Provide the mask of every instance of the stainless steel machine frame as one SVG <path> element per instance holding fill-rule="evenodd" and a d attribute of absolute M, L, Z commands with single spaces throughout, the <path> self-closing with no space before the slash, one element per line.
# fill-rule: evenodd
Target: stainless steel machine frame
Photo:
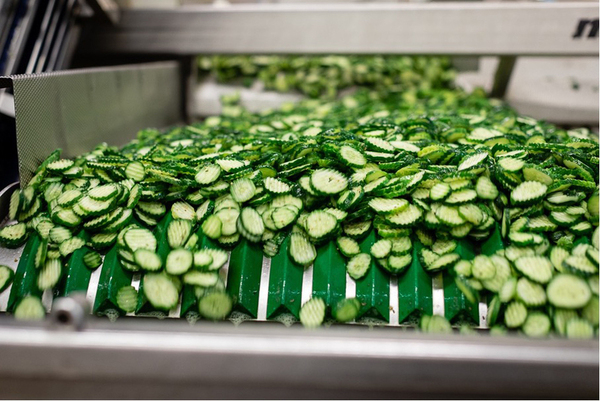
<path fill-rule="evenodd" d="M 9 316 L 0 315 L 0 398 L 395 398 L 450 397 L 491 398 L 514 397 L 557 398 L 598 398 L 598 341 L 534 340 L 520 337 L 458 336 L 425 336 L 403 328 L 336 326 L 310 332 L 295 326 L 286 328 L 277 323 L 213 324 L 201 321 L 192 326 L 181 319 L 152 320 L 126 317 L 113 323 L 86 314 L 83 300 L 56 300 L 47 321 L 39 326 L 14 322 Z M 491 6 L 454 3 L 426 10 L 424 5 L 385 5 L 303 6 L 243 6 L 224 9 L 194 8 L 195 12 L 170 12 L 165 30 L 154 32 L 159 20 L 153 11 L 122 11 L 120 26 L 99 31 L 88 42 L 102 51 L 152 52 L 179 55 L 206 52 L 300 52 L 464 54 L 572 54 L 598 56 L 597 39 L 576 41 L 572 37 L 580 19 L 598 19 L 598 4 L 508 4 L 496 21 Z M 14 86 L 21 180 L 26 182 L 33 166 L 48 149 L 59 144 L 73 145 L 71 155 L 80 151 L 79 147 L 103 141 L 118 145 L 130 139 L 136 129 L 154 124 L 163 126 L 184 121 L 186 98 L 183 71 L 175 62 L 4 78 L 0 79 L 0 86 Z M 503 17 L 513 21 L 521 34 L 495 39 Z M 460 29 L 487 39 L 463 45 Z M 445 35 L 435 32 L 460 26 L 445 36 L 455 37 L 436 48 L 434 43 Z M 149 116 L 139 104 L 164 104 Z M 416 28 L 420 17 L 420 33 L 407 36 L 402 24 Z M 96 132 L 84 128 L 112 122 Z M 384 39 L 385 31 L 391 37 L 406 37 L 403 41 Z M 6 196 L 0 196 L 0 211 L 4 210 Z M 526 35 L 534 35 L 539 42 L 525 40 Z M 373 40 L 371 49 L 361 35 Z M 18 255 L 0 255 L 13 258 L 15 265 Z M 147 90 L 147 85 L 164 91 Z M 111 101 L 122 107 L 108 107 Z M 430 38 L 427 46 L 422 35 Z"/>

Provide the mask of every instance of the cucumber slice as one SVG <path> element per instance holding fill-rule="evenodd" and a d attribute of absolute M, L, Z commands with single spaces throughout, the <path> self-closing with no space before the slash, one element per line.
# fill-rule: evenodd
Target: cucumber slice
<path fill-rule="evenodd" d="M 195 210 L 192 206 L 185 202 L 181 201 L 173 204 L 171 208 L 171 212 L 173 219 L 178 220 L 189 220 L 193 222 L 196 218 Z"/>
<path fill-rule="evenodd" d="M 401 211 L 386 215 L 386 220 L 391 224 L 397 227 L 406 227 L 411 226 L 417 223 L 423 217 L 423 213 L 421 209 L 415 205 L 409 204 L 408 207 Z"/>
<path fill-rule="evenodd" d="M 253 198 L 256 192 L 256 188 L 252 180 L 245 178 L 241 178 L 231 183 L 230 190 L 231 194 L 233 198 L 236 202 L 241 203 L 245 202 Z"/>
<path fill-rule="evenodd" d="M 155 237 L 152 232 L 146 229 L 142 228 L 133 228 L 126 231 L 123 238 L 125 244 L 132 253 L 139 249 L 146 249 L 152 251 L 156 251 L 157 245 L 157 241 Z"/>
<path fill-rule="evenodd" d="M 14 312 L 14 316 L 16 320 L 24 320 L 28 321 L 33 320 L 43 320 L 46 312 L 44 307 L 40 299 L 35 296 L 29 295 L 22 299 L 18 304 Z"/>
<path fill-rule="evenodd" d="M 201 227 L 203 232 L 206 236 L 210 238 L 215 239 L 219 238 L 222 234 L 222 223 L 220 219 L 217 215 L 210 215 L 204 222 Z"/>
<path fill-rule="evenodd" d="M 331 195 L 339 193 L 345 190 L 348 186 L 348 179 L 341 173 L 335 170 L 329 169 L 318 169 L 313 172 L 310 178 L 310 183 L 314 191 L 320 194 Z"/>
<path fill-rule="evenodd" d="M 387 271 L 393 275 L 398 275 L 405 271 L 412 263 L 412 254 L 404 254 L 402 255 L 392 255 L 387 259 L 387 263 L 383 266 Z"/>
<path fill-rule="evenodd" d="M 337 237 L 337 243 L 338 249 L 343 255 L 347 257 L 351 257 L 360 253 L 360 249 L 358 243 L 354 239 L 347 237 Z"/>
<path fill-rule="evenodd" d="M 473 277 L 479 280 L 486 280 L 491 279 L 495 276 L 496 272 L 496 267 L 491 258 L 484 255 L 479 255 L 475 257 L 472 263 L 472 273 Z"/>
<path fill-rule="evenodd" d="M 198 305 L 200 315 L 205 318 L 211 320 L 223 320 L 230 314 L 233 304 L 231 297 L 227 293 L 219 291 L 210 291 L 209 293 L 205 293 L 199 300 Z"/>
<path fill-rule="evenodd" d="M 516 294 L 519 300 L 523 302 L 526 306 L 531 307 L 536 307 L 541 306 L 545 304 L 547 299 L 546 294 L 544 287 L 527 279 L 523 277 L 518 280 L 516 287 Z"/>
<path fill-rule="evenodd" d="M 202 186 L 206 186 L 215 183 L 219 179 L 222 170 L 220 166 L 216 164 L 206 164 L 201 167 L 194 177 L 196 182 Z"/>
<path fill-rule="evenodd" d="M 303 266 L 307 266 L 313 263 L 317 255 L 316 249 L 313 244 L 309 242 L 307 238 L 303 234 L 297 233 L 292 233 L 290 236 L 289 254 L 293 261 L 299 265 Z"/>
<path fill-rule="evenodd" d="M 128 164 L 125 170 L 125 174 L 127 178 L 131 179 L 137 182 L 140 182 L 144 180 L 145 176 L 145 170 L 143 164 L 139 162 L 133 162 Z"/>
<path fill-rule="evenodd" d="M 392 248 L 392 241 L 385 239 L 381 239 L 373 244 L 371 247 L 370 252 L 372 256 L 378 259 L 382 258 L 386 258 L 391 252 Z"/>
<path fill-rule="evenodd" d="M 444 203 L 454 205 L 465 204 L 474 201 L 477 197 L 477 191 L 470 189 L 464 189 L 452 192 L 444 201 Z"/>
<path fill-rule="evenodd" d="M 579 318 L 573 318 L 566 323 L 566 336 L 571 339 L 590 339 L 594 337 L 594 330 L 592 325 L 586 320 Z"/>
<path fill-rule="evenodd" d="M 339 301 L 332 310 L 332 314 L 335 319 L 339 322 L 344 323 L 349 322 L 355 320 L 358 315 L 360 308 L 360 302 L 355 298 L 347 298 Z"/>
<path fill-rule="evenodd" d="M 543 284 L 548 283 L 552 278 L 553 272 L 553 268 L 552 264 L 548 258 L 541 256 L 524 256 L 517 259 L 514 263 L 515 268 L 528 278 L 536 282 Z"/>
<path fill-rule="evenodd" d="M 208 249 L 203 249 L 205 250 L 198 251 L 193 254 L 193 264 L 195 268 L 200 269 L 205 269 L 212 265 L 213 260 L 212 255 L 206 250 Z"/>
<path fill-rule="evenodd" d="M 4 226 L 4 227 L 0 229 L 0 245 L 9 248 L 15 248 L 21 245 L 26 241 L 28 237 L 27 228 L 24 223 L 16 223 L 16 224 Z"/>
<path fill-rule="evenodd" d="M 190 220 L 174 219 L 169 224 L 167 228 L 167 238 L 169 245 L 172 249 L 179 248 L 183 247 L 189 238 L 192 233 L 192 228 L 193 224 Z M 128 235 L 130 233 L 126 233 L 126 240 Z"/>
<path fill-rule="evenodd" d="M 539 312 L 533 312 L 529 313 L 525 322 L 522 327 L 523 333 L 529 337 L 533 337 L 538 338 L 546 336 L 550 332 L 551 326 L 551 322 L 548 316 L 543 313 Z"/>
<path fill-rule="evenodd" d="M 176 307 L 179 300 L 179 290 L 171 278 L 163 273 L 148 273 L 143 276 L 143 290 L 146 297 L 152 306 L 157 309 L 167 311 Z"/>
<path fill-rule="evenodd" d="M 568 309 L 576 309 L 584 307 L 588 303 L 592 296 L 590 288 L 584 280 L 576 276 L 568 274 L 558 274 L 551 280 L 546 289 L 546 291 L 549 303 L 559 308 Z"/>
<path fill-rule="evenodd" d="M 563 268 L 567 271 L 578 275 L 587 276 L 598 274 L 598 267 L 593 264 L 586 256 L 580 256 L 572 255 L 565 258 L 562 263 Z M 594 252 L 597 253 L 597 251 Z"/>
<path fill-rule="evenodd" d="M 133 254 L 135 263 L 142 269 L 148 271 L 159 271 L 162 267 L 162 261 L 160 257 L 153 251 L 141 248 L 136 250 Z"/>
<path fill-rule="evenodd" d="M 346 266 L 347 271 L 351 278 L 357 280 L 365 276 L 369 270 L 371 266 L 371 255 L 364 253 L 359 253 L 351 258 L 348 262 Z"/>
<path fill-rule="evenodd" d="M 499 194 L 499 192 L 497 188 L 494 184 L 487 176 L 482 176 L 478 178 L 476 185 L 476 190 L 478 197 L 482 199 L 493 200 L 497 198 Z"/>
<path fill-rule="evenodd" d="M 37 285 L 40 290 L 44 290 L 52 288 L 57 284 L 60 278 L 62 271 L 62 266 L 60 260 L 56 259 L 48 259 L 41 270 L 38 275 L 37 281 Z"/>
<path fill-rule="evenodd" d="M 443 200 L 450 194 L 451 190 L 450 186 L 446 183 L 436 183 L 430 190 L 430 199 L 433 201 L 439 201 Z"/>
<path fill-rule="evenodd" d="M 525 181 L 517 186 L 511 193 L 511 204 L 518 206 L 525 206 L 532 205 L 539 202 L 543 199 L 547 192 L 548 188 L 547 186 L 537 181 Z"/>
<path fill-rule="evenodd" d="M 102 263 L 102 256 L 98 253 L 94 251 L 87 251 L 83 257 L 83 261 L 86 267 L 91 270 L 94 270 L 99 267 Z"/>
<path fill-rule="evenodd" d="M 358 168 L 366 166 L 367 161 L 364 155 L 360 151 L 350 146 L 342 145 L 339 150 L 338 156 L 343 163 L 349 166 Z"/>
<path fill-rule="evenodd" d="M 135 311 L 138 301 L 138 292 L 134 287 L 130 286 L 123 286 L 118 290 L 116 298 L 117 305 L 120 309 L 126 313 L 130 313 Z"/>
<path fill-rule="evenodd" d="M 369 205 L 375 212 L 385 214 L 401 212 L 408 208 L 409 204 L 408 200 L 402 199 L 373 198 L 369 201 Z"/>
<path fill-rule="evenodd" d="M 300 321 L 304 327 L 310 329 L 318 327 L 322 324 L 325 317 L 326 303 L 320 298 L 312 298 L 303 305 L 302 306 L 299 313 Z"/>
<path fill-rule="evenodd" d="M 527 318 L 528 313 L 525 305 L 518 301 L 514 301 L 507 305 L 504 315 L 504 321 L 505 325 L 509 328 L 517 328 L 524 324 Z"/>
<path fill-rule="evenodd" d="M 315 211 L 310 213 L 307 217 L 306 222 L 306 231 L 308 235 L 316 240 L 322 239 L 328 236 L 336 230 L 338 226 L 338 222 L 336 218 L 332 215 L 326 212 L 322 211 Z"/>
<path fill-rule="evenodd" d="M 0 294 L 5 290 L 11 285 L 14 278 L 14 271 L 8 267 L 3 265 L 0 265 Z"/>

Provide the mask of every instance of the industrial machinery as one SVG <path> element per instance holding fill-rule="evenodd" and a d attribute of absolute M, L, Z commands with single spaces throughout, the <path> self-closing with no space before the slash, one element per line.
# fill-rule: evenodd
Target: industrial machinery
<path fill-rule="evenodd" d="M 334 292 L 325 274 L 330 270 L 328 255 L 308 269 L 273 272 L 270 259 L 244 248 L 235 248 L 222 272 L 229 292 L 238 300 L 230 323 L 187 322 L 185 301 L 160 320 L 125 315 L 113 322 L 95 315 L 110 314 L 114 285 L 123 280 L 139 288 L 139 275 L 120 272 L 110 265 L 82 274 L 70 266 L 67 284 L 58 292 L 44 291 L 41 299 L 49 314 L 44 324 L 19 323 L 3 312 L 0 318 L 0 398 L 83 398 L 369 398 L 474 397 L 598 398 L 598 340 L 575 341 L 513 337 L 423 335 L 409 330 L 404 323 L 420 313 L 469 315 L 485 333 L 487 308 L 485 299 L 473 308 L 440 275 L 431 277 L 414 272 L 399 279 L 375 274 L 359 286 L 347 279 L 343 290 L 346 296 L 360 294 L 368 301 L 372 324 L 335 325 L 310 332 L 295 324 L 285 328 L 286 313 L 294 314 L 313 294 Z M 108 54 L 125 59 L 169 61 L 38 74 L 0 77 L 0 86 L 14 91 L 20 182 L 25 184 L 51 149 L 63 148 L 63 157 L 74 157 L 101 142 L 119 146 L 129 141 L 138 130 L 149 126 L 166 127 L 194 119 L 194 56 L 202 53 L 325 54 L 354 54 L 497 55 L 501 57 L 492 95 L 503 96 L 517 56 L 598 56 L 598 4 L 597 3 L 480 3 L 250 4 L 221 7 L 193 6 L 168 11 L 146 10 L 111 10 L 113 24 L 96 25 L 84 38 L 78 53 L 89 60 L 100 60 Z M 26 246 L 14 250 L 0 249 L 0 263 L 14 269 L 23 281 L 32 268 L 21 255 L 32 251 Z M 0 294 L 0 311 L 11 310 L 20 284 Z M 6 219 L 9 199 L 19 182 L 0 191 L 0 217 Z"/>

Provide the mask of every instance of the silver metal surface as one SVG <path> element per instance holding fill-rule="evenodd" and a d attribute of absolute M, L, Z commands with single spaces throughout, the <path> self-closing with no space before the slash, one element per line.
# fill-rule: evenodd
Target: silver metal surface
<path fill-rule="evenodd" d="M 55 330 L 63 330 L 78 331 L 83 329 L 88 316 L 91 311 L 91 307 L 87 302 L 84 294 L 72 294 L 71 296 L 58 298 L 54 301 L 50 313 L 48 317 L 49 327 Z"/>
<path fill-rule="evenodd" d="M 316 331 L 306 331 L 297 326 L 243 324 L 234 329 L 231 325 L 200 322 L 192 327 L 181 321 L 153 321 L 133 319 L 109 325 L 104 321 L 92 320 L 83 332 L 50 332 L 34 328 L 4 327 L 0 332 L 0 384 L 4 397 L 72 398 L 84 394 L 75 383 L 87 383 L 87 390 L 106 398 L 116 397 L 111 388 L 119 388 L 118 398 L 157 398 L 272 398 L 379 398 L 446 397 L 450 394 L 455 397 L 560 397 L 577 398 L 598 397 L 598 343 L 560 340 L 534 341 L 521 338 L 493 338 L 481 336 L 428 336 L 382 329 L 366 330 L 356 327 L 351 329 L 334 326 Z M 24 379 L 35 382 L 35 386 L 22 387 Z"/>
<path fill-rule="evenodd" d="M 483 3 L 477 2 L 420 3 L 283 4 L 239 4 L 226 7 L 200 6 L 181 7 L 169 10 L 123 10 L 120 25 L 112 27 L 99 26 L 81 46 L 82 51 L 93 53 L 113 52 L 124 53 L 154 53 L 182 55 L 204 53 L 348 53 L 375 54 L 384 53 L 478 55 L 598 55 L 598 37 L 572 37 L 581 21 L 598 19 L 598 4 L 591 2 L 572 2 L 550 3 L 512 2 Z"/>
<path fill-rule="evenodd" d="M 31 75 L 19 75 L 0 78 L 5 83 L 10 80 L 14 91 L 19 169 L 21 182 L 26 184 L 39 164 L 54 149 L 61 148 L 63 157 L 73 157 L 91 150 L 101 141 L 113 145 L 122 145 L 134 138 L 138 130 L 148 127 L 164 127 L 183 121 L 183 99 L 179 65 L 175 62 L 161 62 L 139 65 L 77 70 Z"/>

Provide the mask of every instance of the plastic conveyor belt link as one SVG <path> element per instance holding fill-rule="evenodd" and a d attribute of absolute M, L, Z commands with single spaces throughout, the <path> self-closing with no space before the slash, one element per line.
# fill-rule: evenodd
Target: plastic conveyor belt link
<path fill-rule="evenodd" d="M 365 277 L 355 281 L 346 274 L 345 260 L 337 250 L 334 241 L 317 247 L 318 255 L 314 264 L 305 269 L 293 263 L 288 254 L 289 238 L 283 244 L 278 255 L 272 258 L 264 256 L 261 248 L 244 240 L 231 250 L 229 260 L 220 272 L 229 293 L 234 299 L 234 315 L 238 319 L 296 321 L 302 304 L 312 297 L 322 297 L 328 306 L 333 306 L 342 298 L 357 297 L 361 303 L 358 322 L 393 325 L 414 323 L 421 314 L 441 314 L 452 322 L 469 321 L 482 328 L 486 327 L 487 306 L 483 298 L 477 305 L 469 302 L 456 285 L 450 271 L 433 275 L 426 273 L 419 262 L 418 253 L 422 246 L 415 238 L 412 264 L 406 272 L 397 277 L 390 276 L 374 263 Z M 50 310 L 53 299 L 79 292 L 84 292 L 94 314 L 117 316 L 116 295 L 121 286 L 131 285 L 139 290 L 138 304 L 135 312 L 128 315 L 165 316 L 165 313 L 154 309 L 144 295 L 140 274 L 124 269 L 118 259 L 116 245 L 105 253 L 102 266 L 92 272 L 84 266 L 83 257 L 89 248 L 84 247 L 73 253 L 67 261 L 60 283 L 52 290 L 40 291 L 37 286 L 34 258 L 41 239 L 34 234 L 21 249 L 15 250 L 21 257 L 3 257 L 0 262 L 16 270 L 14 283 L 0 298 L 0 311 L 12 312 L 21 299 L 30 294 L 41 296 L 44 306 Z M 168 313 L 168 317 L 197 319 L 197 301 L 194 288 L 184 284 L 179 305 Z M 166 236 L 166 227 L 172 218 L 169 212 L 153 230 L 159 244 L 158 253 L 164 259 L 169 251 Z M 504 247 L 497 227 L 491 238 L 481 246 L 481 252 L 489 255 Z M 464 259 L 472 259 L 476 254 L 471 242 L 461 241 L 457 250 Z M 371 231 L 359 244 L 362 252 L 367 252 L 376 240 L 375 232 Z M 214 242 L 200 232 L 200 247 L 219 248 Z M 87 241 L 87 234 L 82 231 L 78 236 Z"/>

